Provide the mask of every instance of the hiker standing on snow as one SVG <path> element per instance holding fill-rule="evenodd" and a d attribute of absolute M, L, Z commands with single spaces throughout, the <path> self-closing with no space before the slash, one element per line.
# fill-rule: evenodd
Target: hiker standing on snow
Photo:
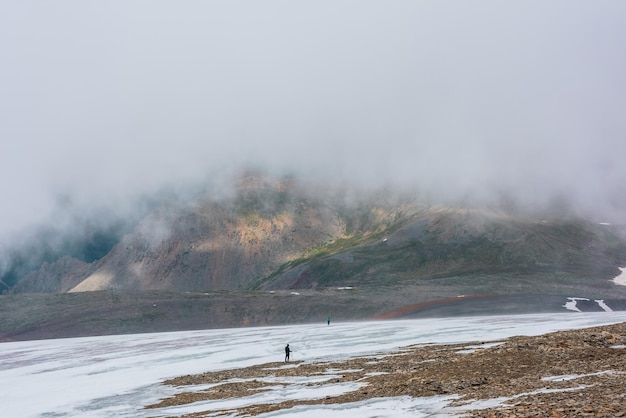
<path fill-rule="evenodd" d="M 291 351 L 288 343 L 285 348 L 285 362 L 288 362 L 290 358 L 290 353 Z"/>

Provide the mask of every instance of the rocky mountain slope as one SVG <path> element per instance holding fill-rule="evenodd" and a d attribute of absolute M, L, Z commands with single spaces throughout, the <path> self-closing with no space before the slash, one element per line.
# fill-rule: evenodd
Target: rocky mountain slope
<path fill-rule="evenodd" d="M 89 264 L 66 256 L 26 275 L 11 289 L 11 293 L 54 292 L 76 292 L 102 290 L 156 290 L 181 291 L 314 289 L 332 287 L 373 287 L 421 284 L 474 286 L 472 293 L 530 292 L 538 285 L 609 289 L 609 279 L 619 274 L 618 267 L 626 265 L 626 242 L 614 226 L 596 224 L 576 218 L 533 216 L 507 213 L 500 210 L 430 206 L 381 194 L 346 200 L 346 194 L 312 193 L 290 182 L 258 177 L 241 179 L 232 200 L 217 201 L 205 197 L 186 204 L 164 202 L 117 243 L 107 255 Z"/>
<path fill-rule="evenodd" d="M 563 312 L 573 298 L 582 298 L 578 305 L 580 311 L 626 310 L 626 288 L 611 281 L 626 264 L 626 236 L 623 228 L 564 216 L 523 214 L 491 208 L 469 208 L 429 205 L 389 193 L 359 195 L 339 189 L 313 191 L 296 183 L 254 176 L 241 179 L 230 199 L 216 199 L 206 195 L 192 201 L 162 201 L 103 256 L 91 262 L 64 255 L 22 276 L 0 299 L 0 340 L 13 340 L 207 328 L 284 324 L 322 321 L 329 315 L 338 320 L 546 312 Z"/>
<path fill-rule="evenodd" d="M 617 267 L 625 263 L 624 241 L 608 226 L 592 224 L 579 219 L 549 219 L 514 216 L 491 211 L 447 208 L 426 208 L 399 222 L 397 228 L 390 228 L 374 240 L 370 239 L 356 245 L 346 245 L 339 250 L 299 260 L 283 268 L 260 286 L 264 289 L 303 288 L 332 285 L 353 286 L 374 285 L 384 283 L 429 282 L 454 278 L 479 283 L 499 276 L 495 283 L 503 284 L 511 277 L 550 277 L 550 283 L 571 281 L 601 282 L 620 273 Z"/>
<path fill-rule="evenodd" d="M 92 263 L 84 263 L 64 257 L 55 262 L 45 263 L 42 268 L 26 275 L 11 289 L 12 293 L 111 290 L 168 290 L 177 291 L 249 289 L 252 284 L 270 275 L 286 263 L 302 257 L 314 250 L 348 237 L 370 235 L 381 221 L 402 209 L 390 208 L 385 209 L 373 208 L 365 221 L 355 219 L 341 200 L 333 201 L 304 191 L 287 183 L 254 177 L 240 182 L 235 197 L 226 201 L 216 201 L 205 198 L 186 204 L 165 202 L 144 219 L 105 256 Z"/>

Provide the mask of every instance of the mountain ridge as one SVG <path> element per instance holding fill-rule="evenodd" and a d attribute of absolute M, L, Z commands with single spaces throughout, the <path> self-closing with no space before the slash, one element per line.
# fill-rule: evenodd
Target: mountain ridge
<path fill-rule="evenodd" d="M 207 194 L 187 201 L 163 201 L 147 214 L 101 258 L 88 262 L 66 254 L 24 275 L 11 289 L 0 297 L 0 340 L 12 340 L 228 327 L 322 322 L 329 316 L 342 321 L 389 317 L 418 317 L 563 312 L 572 298 L 578 298 L 581 311 L 598 311 L 602 308 L 595 300 L 602 300 L 609 309 L 626 311 L 626 288 L 611 281 L 626 264 L 626 235 L 620 226 L 600 224 L 577 217 L 541 213 L 531 214 L 496 208 L 484 208 L 426 204 L 409 196 L 383 192 L 359 195 L 342 189 L 307 189 L 292 180 L 281 182 L 252 177 L 244 179 L 228 199 L 216 199 Z"/>
<path fill-rule="evenodd" d="M 334 286 L 379 286 L 388 283 L 426 280 L 463 275 L 523 274 L 538 275 L 548 273 L 609 279 L 619 274 L 618 267 L 626 265 L 626 241 L 612 226 L 593 223 L 580 218 L 531 216 L 508 213 L 504 210 L 433 206 L 388 194 L 372 195 L 349 201 L 342 195 L 309 193 L 292 182 L 276 182 L 260 177 L 251 176 L 241 180 L 232 201 L 200 199 L 184 204 L 166 201 L 144 218 L 103 257 L 88 264 L 66 255 L 26 275 L 11 289 L 12 293 L 47 292 L 74 292 L 104 290 L 153 290 L 184 291 L 301 289 Z"/>

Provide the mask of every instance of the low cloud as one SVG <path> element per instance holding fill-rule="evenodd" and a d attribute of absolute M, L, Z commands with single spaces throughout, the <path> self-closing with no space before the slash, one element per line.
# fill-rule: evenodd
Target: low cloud
<path fill-rule="evenodd" d="M 5 64 L 0 69 L 0 115 L 2 202 L 0 206 L 0 242 L 10 243 L 25 228 L 53 219 L 66 198 L 79 211 L 132 212 L 138 198 L 167 190 L 178 192 L 205 184 L 225 184 L 244 168 L 257 167 L 274 174 L 340 181 L 360 188 L 394 186 L 436 199 L 490 202 L 506 196 L 531 209 L 565 201 L 582 212 L 623 222 L 626 142 L 626 82 L 626 56 L 622 52 L 626 39 L 626 4 L 618 1 L 587 2 L 571 1 L 508 3 L 485 1 L 457 4 L 403 1 L 288 2 L 193 1 L 178 5 L 163 1 L 88 4 L 77 0 L 45 3 L 11 2 L 0 5 L 0 49 Z"/>

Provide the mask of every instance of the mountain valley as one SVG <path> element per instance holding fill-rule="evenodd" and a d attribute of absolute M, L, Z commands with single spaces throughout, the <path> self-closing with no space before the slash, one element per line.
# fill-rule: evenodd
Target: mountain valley
<path fill-rule="evenodd" d="M 211 199 L 207 194 L 189 202 L 163 201 L 115 243 L 103 257 L 90 261 L 63 254 L 24 274 L 0 296 L 2 316 L 0 339 L 8 340 L 116 333 L 262 325 L 323 321 L 328 315 L 339 320 L 356 320 L 380 317 L 409 317 L 562 311 L 569 297 L 604 300 L 612 310 L 625 310 L 626 288 L 611 281 L 626 264 L 626 235 L 623 227 L 592 222 L 576 216 L 553 213 L 526 213 L 494 207 L 469 207 L 458 205 L 430 205 L 408 196 L 386 192 L 358 195 L 339 189 L 307 188 L 290 179 L 278 180 L 263 176 L 241 177 L 230 199 Z M 592 302 L 581 310 L 599 308 Z"/>

